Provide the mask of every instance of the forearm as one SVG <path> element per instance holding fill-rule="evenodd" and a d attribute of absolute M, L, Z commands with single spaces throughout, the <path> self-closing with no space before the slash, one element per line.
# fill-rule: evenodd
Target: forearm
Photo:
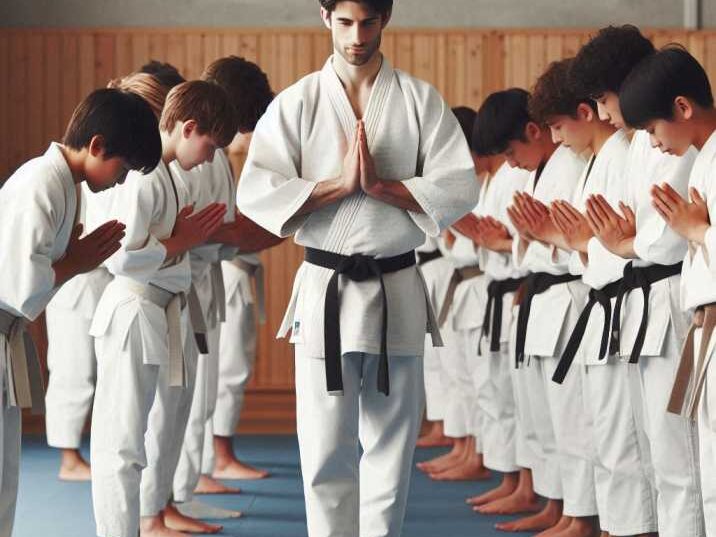
<path fill-rule="evenodd" d="M 424 210 L 418 203 L 408 189 L 399 181 L 391 181 L 379 180 L 365 193 L 369 196 L 373 198 L 395 207 L 417 213 L 423 214 Z"/>
<path fill-rule="evenodd" d="M 604 245 L 609 251 L 616 255 L 625 259 L 634 259 L 638 257 L 634 249 L 634 237 L 630 237 L 621 241 L 614 245 Z"/>
<path fill-rule="evenodd" d="M 58 288 L 71 279 L 80 272 L 79 268 L 67 257 L 63 257 L 54 263 L 52 267 L 55 274 L 55 288 Z"/>
<path fill-rule="evenodd" d="M 351 192 L 347 191 L 341 178 L 337 178 L 318 182 L 312 191 L 310 196 L 297 212 L 295 216 L 299 216 L 311 213 L 322 208 L 337 202 L 351 194 Z"/>
<path fill-rule="evenodd" d="M 173 259 L 182 255 L 196 245 L 190 245 L 188 244 L 178 236 L 172 236 L 159 242 L 165 247 L 166 252 L 165 260 Z"/>

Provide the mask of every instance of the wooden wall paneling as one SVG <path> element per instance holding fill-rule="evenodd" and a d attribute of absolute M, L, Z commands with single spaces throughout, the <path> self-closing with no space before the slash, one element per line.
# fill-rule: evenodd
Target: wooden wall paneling
<path fill-rule="evenodd" d="M 393 61 L 393 66 L 398 69 L 408 72 L 412 72 L 413 68 L 413 58 L 414 54 L 413 45 L 413 36 L 409 33 L 401 33 L 397 35 L 396 42 L 395 57 Z"/>
<path fill-rule="evenodd" d="M 685 44 L 690 51 L 699 62 L 703 65 L 705 65 L 705 58 L 706 54 L 705 49 L 705 40 L 702 35 L 698 33 L 693 32 L 688 34 Z"/>
<path fill-rule="evenodd" d="M 153 32 L 149 34 L 148 41 L 149 48 L 148 51 L 148 56 L 142 61 L 145 62 L 151 59 L 162 61 L 168 61 L 169 56 L 168 52 L 168 34 L 163 32 Z M 181 70 L 181 65 L 175 67 Z"/>
<path fill-rule="evenodd" d="M 200 32 L 188 34 L 185 39 L 185 44 L 186 68 L 191 78 L 196 79 L 200 77 L 208 63 L 205 59 L 206 56 L 204 48 L 206 43 L 204 38 L 204 34 Z"/>
<path fill-rule="evenodd" d="M 205 68 L 215 60 L 224 56 L 222 49 L 222 38 L 221 34 L 205 33 L 202 35 L 203 47 L 203 68 Z"/>
<path fill-rule="evenodd" d="M 114 64 L 116 77 L 121 77 L 135 71 L 139 66 L 134 64 L 133 51 L 133 37 L 130 33 L 121 33 L 117 34 L 115 44 L 115 57 Z"/>
<path fill-rule="evenodd" d="M 117 36 L 105 33 L 100 33 L 95 36 L 94 42 L 95 84 L 95 88 L 100 88 L 105 87 L 110 80 L 119 76 L 120 72 L 116 66 L 116 40 Z"/>
<path fill-rule="evenodd" d="M 505 88 L 506 66 L 505 36 L 501 33 L 496 31 L 489 31 L 486 36 L 485 56 L 483 66 L 483 78 L 484 90 L 479 105 L 490 93 Z"/>
<path fill-rule="evenodd" d="M 434 48 L 435 76 L 435 85 L 442 94 L 447 86 L 448 75 L 447 58 L 447 35 L 435 35 L 433 47 Z"/>
<path fill-rule="evenodd" d="M 77 60 L 79 53 L 79 37 L 75 34 L 66 33 L 61 35 L 60 82 L 60 114 L 63 133 L 67 125 L 75 108 L 79 102 L 79 64 Z"/>
<path fill-rule="evenodd" d="M 259 58 L 258 45 L 258 35 L 242 35 L 239 40 L 238 45 L 238 54 L 250 61 L 258 62 Z"/>
<path fill-rule="evenodd" d="M 563 51 L 562 41 L 562 37 L 558 35 L 547 35 L 546 38 L 546 52 L 545 50 L 546 57 L 545 57 L 547 64 L 564 58 Z"/>
<path fill-rule="evenodd" d="M 530 84 L 529 74 L 529 58 L 528 39 L 527 35 L 519 34 L 514 34 L 509 36 L 507 53 L 509 58 L 510 66 L 508 86 L 528 89 Z"/>
<path fill-rule="evenodd" d="M 466 84 L 467 76 L 466 72 L 467 66 L 467 60 L 466 39 L 464 34 L 454 34 L 447 37 L 447 71 L 451 73 L 446 82 L 446 86 L 443 90 L 445 99 L 452 106 L 456 106 L 467 102 L 466 89 Z"/>
<path fill-rule="evenodd" d="M 313 35 L 313 65 L 314 70 L 320 70 L 323 66 L 333 51 L 331 39 L 325 32 L 318 32 Z M 392 57 L 388 56 L 391 61 L 393 61 Z"/>
<path fill-rule="evenodd" d="M 318 69 L 314 65 L 314 41 L 312 36 L 308 33 L 300 33 L 295 36 L 295 50 L 294 54 L 295 68 L 295 72 L 296 80 L 303 77 Z"/>
<path fill-rule="evenodd" d="M 44 66 L 45 58 L 44 35 L 38 32 L 28 36 L 27 43 L 26 86 L 27 114 L 25 121 L 27 125 L 25 146 L 28 156 L 33 157 L 43 153 L 47 143 L 45 122 L 44 81 Z"/>
<path fill-rule="evenodd" d="M 435 46 L 434 48 L 435 36 L 427 34 L 416 34 L 413 38 L 413 67 L 411 72 L 416 76 L 437 87 L 439 87 L 437 79 L 437 72 L 434 54 Z"/>
<path fill-rule="evenodd" d="M 96 78 L 95 47 L 94 34 L 79 34 L 78 55 L 79 77 L 78 86 L 79 94 L 77 99 L 75 105 L 97 87 Z"/>
<path fill-rule="evenodd" d="M 529 64 L 528 73 L 528 84 L 527 89 L 531 88 L 534 84 L 539 76 L 543 73 L 547 65 L 546 42 L 546 36 L 543 34 L 536 34 L 528 36 L 528 60 Z"/>
<path fill-rule="evenodd" d="M 486 40 L 484 34 L 473 33 L 469 33 L 466 38 L 466 52 L 465 81 L 466 85 L 465 90 L 465 104 L 477 110 L 486 96 L 484 89 L 484 83 L 485 61 L 484 62 Z"/>
<path fill-rule="evenodd" d="M 47 33 L 44 42 L 45 47 L 44 78 L 43 98 L 44 102 L 45 126 L 44 140 L 42 140 L 42 145 L 47 145 L 48 140 L 52 140 L 59 141 L 64 133 L 64 126 L 62 123 L 60 97 L 61 95 L 61 80 L 62 76 L 61 67 L 61 36 L 56 33 Z"/>
<path fill-rule="evenodd" d="M 712 81 L 716 80 L 716 34 L 706 36 L 704 49 L 705 55 L 704 62 L 704 66 Z"/>
<path fill-rule="evenodd" d="M 575 56 L 579 50 L 583 41 L 582 35 L 577 34 L 566 34 L 563 38 L 563 57 L 567 58 Z"/>
<path fill-rule="evenodd" d="M 9 70 L 11 74 L 8 85 L 9 95 L 9 128 L 4 131 L 8 134 L 4 143 L 8 144 L 10 155 L 9 163 L 10 171 L 14 171 L 21 163 L 29 157 L 29 153 L 25 144 L 26 139 L 28 111 L 27 86 L 27 52 L 26 43 L 28 34 L 19 33 L 14 35 L 10 45 Z"/>
<path fill-rule="evenodd" d="M 142 65 L 146 63 L 151 59 L 158 59 L 151 56 L 149 38 L 149 34 L 145 32 L 137 32 L 132 34 L 132 54 L 133 58 L 131 71 L 135 71 L 140 69 Z"/>
<path fill-rule="evenodd" d="M 298 52 L 295 34 L 287 34 L 278 36 L 277 44 L 277 57 L 273 56 L 278 63 L 278 73 L 277 84 L 284 89 L 293 84 L 298 78 L 298 74 L 296 70 Z"/>
<path fill-rule="evenodd" d="M 0 126 L 6 134 L 0 144 L 0 185 L 7 178 L 7 174 L 10 168 L 9 136 L 12 125 L 9 119 L 9 108 L 8 104 L 9 96 L 9 84 L 0 84 Z M 0 32 L 0 72 L 7 73 L 7 76 L 12 76 L 9 66 L 9 51 L 11 38 L 9 33 Z"/>
<path fill-rule="evenodd" d="M 160 58 L 175 66 L 180 73 L 188 80 L 196 78 L 198 74 L 193 72 L 189 69 L 187 58 L 187 43 L 188 35 L 180 33 L 170 33 L 169 35 L 163 36 L 166 42 L 166 52 Z"/>
<path fill-rule="evenodd" d="M 394 66 L 395 52 L 395 35 L 392 31 L 387 31 L 383 36 L 381 44 L 381 50 L 383 53 L 389 60 Z"/>

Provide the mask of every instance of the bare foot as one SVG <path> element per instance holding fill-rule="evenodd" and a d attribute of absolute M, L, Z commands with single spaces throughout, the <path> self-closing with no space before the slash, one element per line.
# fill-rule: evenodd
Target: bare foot
<path fill-rule="evenodd" d="M 243 480 L 257 480 L 264 479 L 269 476 L 269 472 L 264 470 L 260 470 L 237 460 L 234 460 L 224 465 L 220 465 L 218 460 L 218 458 L 212 477 L 216 479 Z"/>
<path fill-rule="evenodd" d="M 146 517 L 142 517 L 140 521 L 140 537 L 190 537 L 185 533 L 171 529 L 169 529 L 164 522 L 163 518 L 160 514 L 159 516 Z"/>
<path fill-rule="evenodd" d="M 164 512 L 164 522 L 167 528 L 181 532 L 193 534 L 215 534 L 220 532 L 223 528 L 222 526 L 208 523 L 192 518 L 182 514 L 173 506 L 168 506 Z"/>
<path fill-rule="evenodd" d="M 518 479 L 516 472 L 511 474 L 506 474 L 499 486 L 485 493 L 467 499 L 466 503 L 473 506 L 479 506 L 487 504 L 496 500 L 510 496 L 514 492 L 517 487 Z"/>
<path fill-rule="evenodd" d="M 241 490 L 235 487 L 231 487 L 207 475 L 202 474 L 194 491 L 194 494 L 200 495 L 205 494 L 239 494 Z"/>
<path fill-rule="evenodd" d="M 438 481 L 460 481 L 485 480 L 491 478 L 491 472 L 483 465 L 481 457 L 476 454 L 470 457 L 465 462 L 443 472 L 437 473 L 432 473 L 428 474 L 431 479 Z"/>
<path fill-rule="evenodd" d="M 524 495 L 515 493 L 507 497 L 499 499 L 484 505 L 474 507 L 473 510 L 482 514 L 489 515 L 510 515 L 526 513 L 537 513 L 542 510 L 542 506 L 534 495 Z"/>
<path fill-rule="evenodd" d="M 454 445 L 454 440 L 444 435 L 442 422 L 437 421 L 432 423 L 429 432 L 425 435 L 420 437 L 415 446 L 421 448 L 438 447 L 446 447 Z"/>
<path fill-rule="evenodd" d="M 428 461 L 417 463 L 416 467 L 420 470 L 426 473 L 436 473 L 445 471 L 461 463 L 465 458 L 467 454 L 466 450 L 467 444 L 466 439 L 457 439 L 453 445 L 453 449 L 449 452 L 443 455 Z"/>
<path fill-rule="evenodd" d="M 242 512 L 235 510 L 225 509 L 204 503 L 195 500 L 174 505 L 183 515 L 197 519 L 223 520 L 228 519 L 234 519 L 242 517 Z"/>
<path fill-rule="evenodd" d="M 557 524 L 551 528 L 541 532 L 534 537 L 555 537 L 559 534 L 567 529 L 571 525 L 573 518 L 563 515 Z"/>
<path fill-rule="evenodd" d="M 74 449 L 62 449 L 62 455 L 60 469 L 58 474 L 58 478 L 63 481 L 78 482 L 85 482 L 91 480 L 91 470 L 90 466 L 83 458 L 78 450 Z"/>
<path fill-rule="evenodd" d="M 602 533 L 599 528 L 598 517 L 574 517 L 571 521 L 570 525 L 560 533 L 554 535 L 554 537 L 609 537 L 606 532 Z"/>
<path fill-rule="evenodd" d="M 497 530 L 509 532 L 538 532 L 547 530 L 554 527 L 560 521 L 562 508 L 561 502 L 550 500 L 540 512 L 534 515 L 528 516 L 514 521 L 495 524 Z"/>

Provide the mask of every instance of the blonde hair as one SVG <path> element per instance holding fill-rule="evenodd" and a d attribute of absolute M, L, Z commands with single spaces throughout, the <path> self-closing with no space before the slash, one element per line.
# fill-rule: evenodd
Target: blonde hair
<path fill-rule="evenodd" d="M 161 118 L 162 113 L 169 89 L 160 82 L 158 78 L 152 75 L 138 72 L 110 81 L 107 87 L 117 89 L 135 94 L 143 98 L 151 107 L 158 120 Z"/>

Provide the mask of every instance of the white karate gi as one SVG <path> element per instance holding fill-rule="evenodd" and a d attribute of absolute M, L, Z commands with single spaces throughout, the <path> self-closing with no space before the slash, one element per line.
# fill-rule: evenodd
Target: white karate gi
<path fill-rule="evenodd" d="M 592 420 L 592 445 L 595 452 L 595 480 L 597 504 L 602 529 L 614 536 L 629 535 L 656 531 L 655 495 L 649 479 L 649 455 L 643 431 L 641 405 L 633 405 L 638 393 L 638 379 L 630 370 L 635 366 L 625 363 L 616 356 L 599 357 L 605 313 L 600 305 L 596 304 L 592 311 L 575 361 L 584 364 L 584 368 L 575 367 L 568 375 L 582 374 L 584 379 L 585 407 Z M 604 144 L 596 157 L 588 177 L 583 176 L 576 190 L 574 206 L 581 211 L 585 210 L 587 197 L 592 194 L 601 194 L 614 206 L 628 197 L 624 176 L 630 142 L 622 130 L 614 133 Z M 593 289 L 601 289 L 608 284 L 621 279 L 627 261 L 607 251 L 595 237 L 588 244 L 588 264 L 584 264 L 580 254 L 575 252 L 570 256 L 569 265 L 571 274 L 581 274 L 583 282 Z M 615 301 L 614 297 L 611 301 L 613 311 Z"/>
<path fill-rule="evenodd" d="M 425 234 L 435 236 L 476 205 L 478 193 L 474 167 L 462 132 L 446 104 L 432 87 L 394 69 L 386 58 L 375 80 L 364 119 L 367 137 L 379 178 L 401 181 L 425 212 L 418 213 L 402 210 L 359 193 L 308 215 L 294 215 L 311 194 L 318 181 L 338 176 L 357 121 L 330 58 L 322 71 L 306 77 L 276 97 L 257 125 L 239 186 L 238 205 L 244 214 L 275 234 L 283 236 L 295 234 L 296 243 L 337 253 L 389 257 L 409 252 L 424 243 Z M 388 312 L 388 347 L 392 393 L 386 398 L 376 390 L 376 370 L 380 351 L 382 302 L 378 280 L 358 282 L 342 277 L 340 328 L 345 396 L 329 396 L 325 388 L 324 351 L 324 296 L 332 271 L 304 262 L 297 275 L 293 295 L 279 335 L 293 328 L 292 340 L 296 345 L 297 417 L 309 536 L 399 536 L 404 515 L 414 446 L 420 425 L 423 385 L 421 359 L 427 322 L 434 319 L 419 270 L 412 267 L 384 275 Z M 359 466 L 356 449 L 359 439 L 364 451 Z"/>
<path fill-rule="evenodd" d="M 707 366 L 705 373 L 705 382 L 698 409 L 699 460 L 706 533 L 708 537 L 716 537 L 716 369 L 713 358 L 716 339 L 712 336 L 706 351 Z M 716 231 L 712 225 L 706 234 L 704 246 L 690 247 L 684 258 L 681 281 L 681 304 L 684 311 L 692 311 L 699 306 L 713 304 L 716 300 L 716 274 L 713 261 L 716 250 Z M 714 188 L 713 175 L 716 168 L 716 133 L 712 133 L 694 161 L 689 180 L 689 187 L 696 188 L 707 203 L 712 224 L 716 216 L 716 188 Z M 695 331 L 694 360 L 698 356 L 702 338 L 705 334 L 700 328 Z M 686 465 L 689 461 L 677 461 L 672 457 L 672 464 Z M 689 528 L 683 528 L 684 534 L 692 533 Z M 699 364 L 695 363 L 694 370 Z"/>
<path fill-rule="evenodd" d="M 47 356 L 49 379 L 46 397 L 46 430 L 48 445 L 62 449 L 79 449 L 84 426 L 92 407 L 96 378 L 96 361 L 93 338 L 88 334 L 97 304 L 111 276 L 103 266 L 88 273 L 77 275 L 59 289 L 45 310 L 48 342 Z M 85 215 L 88 197 L 101 198 L 105 194 L 94 194 L 83 182 L 81 190 L 80 222 L 86 224 Z M 86 235 L 94 230 L 85 227 L 83 231 Z M 99 224 L 103 215 L 99 214 L 95 219 Z M 93 207 L 99 205 L 95 199 Z"/>
<path fill-rule="evenodd" d="M 462 333 L 462 347 L 467 354 L 473 348 L 472 354 L 464 356 L 467 364 L 474 359 L 475 366 L 472 377 L 477 398 L 478 417 L 480 424 L 477 436 L 480 440 L 485 466 L 493 470 L 503 472 L 515 472 L 522 466 L 528 467 L 524 457 L 521 465 L 517 454 L 524 451 L 520 443 L 519 425 L 516 413 L 513 379 L 514 361 L 510 358 L 509 343 L 513 312 L 514 293 L 506 293 L 503 297 L 502 324 L 500 351 L 490 351 L 490 336 L 480 337 L 487 298 L 487 286 L 491 281 L 523 277 L 525 272 L 514 268 L 510 253 L 494 252 L 483 248 L 478 250 L 479 264 L 487 279 L 475 278 L 462 283 L 459 287 L 454 306 L 456 317 L 453 323 Z M 514 237 L 516 233 L 507 215 L 507 208 L 512 202 L 515 192 L 523 190 L 530 175 L 527 171 L 511 167 L 505 162 L 490 180 L 483 183 L 476 213 L 482 216 L 491 216 L 505 225 Z"/>
<path fill-rule="evenodd" d="M 22 165 L 0 188 L 0 292 L 0 308 L 13 316 L 33 320 L 39 316 L 55 292 L 55 274 L 51 265 L 65 253 L 75 221 L 78 203 L 76 186 L 70 170 L 58 144 L 52 143 L 44 154 Z M 19 407 L 10 405 L 9 392 L 11 388 L 8 365 L 10 358 L 8 337 L 0 334 L 0 537 L 10 537 L 13 525 L 19 478 L 21 431 L 21 415 Z"/>
<path fill-rule="evenodd" d="M 634 404 L 643 403 L 643 411 L 645 430 L 649 443 L 657 493 L 657 507 L 660 537 L 672 537 L 687 535 L 700 536 L 704 534 L 697 460 L 698 454 L 696 425 L 687 419 L 666 412 L 666 407 L 680 358 L 682 345 L 687 331 L 688 319 L 680 310 L 680 274 L 652 284 L 650 292 L 647 330 L 637 370 L 640 378 L 640 397 Z M 637 130 L 631 142 L 625 179 L 630 195 L 628 202 L 636 213 L 637 233 L 634 242 L 634 251 L 640 257 L 632 262 L 636 268 L 656 264 L 671 265 L 682 261 L 687 250 L 687 242 L 669 228 L 653 207 L 650 192 L 652 185 L 667 182 L 684 197 L 688 197 L 688 179 L 697 151 L 693 148 L 682 157 L 667 155 L 652 147 L 647 131 Z M 621 326 L 621 355 L 630 356 L 642 317 L 643 293 L 637 289 L 626 296 Z"/>
<path fill-rule="evenodd" d="M 178 502 L 190 501 L 201 474 L 205 459 L 213 459 L 204 449 L 206 436 L 214 437 L 211 425 L 216 401 L 219 364 L 219 328 L 225 299 L 212 271 L 221 271 L 221 258 L 234 252 L 236 248 L 224 247 L 220 244 L 206 244 L 193 249 L 189 254 L 192 276 L 192 282 L 198 298 L 200 312 L 207 330 L 206 337 L 209 352 L 198 356 L 196 383 L 181 454 L 173 481 L 174 499 Z M 188 192 L 196 212 L 212 203 L 225 203 L 227 207 L 226 222 L 234 221 L 235 191 L 233 174 L 225 153 L 221 150 L 216 152 L 213 162 L 202 164 L 189 171 L 183 171 L 175 161 L 171 165 L 172 172 Z M 212 467 L 205 473 L 211 473 Z"/>
<path fill-rule="evenodd" d="M 580 375 L 569 375 L 562 385 L 552 382 L 552 377 L 567 339 L 583 306 L 583 302 L 575 304 L 570 287 L 584 286 L 579 281 L 554 285 L 548 290 L 533 297 L 524 341 L 524 360 L 520 367 L 520 378 L 525 383 L 518 399 L 521 404 L 522 432 L 536 459 L 532 469 L 535 491 L 544 497 L 564 500 L 564 513 L 568 516 L 592 516 L 597 515 L 591 454 L 584 439 L 592 433 L 588 430 L 589 421 L 583 411 L 582 379 Z M 575 188 L 585 170 L 586 160 L 564 147 L 559 146 L 545 165 L 535 187 L 536 172 L 532 173 L 525 191 L 546 205 L 557 199 L 572 199 Z M 513 258 L 517 267 L 536 273 L 548 273 L 556 276 L 568 274 L 568 254 L 560 252 L 553 256 L 551 248 L 538 241 L 526 243 L 517 236 L 513 242 Z"/>
<path fill-rule="evenodd" d="M 171 494 L 173 474 L 180 453 L 196 369 L 197 352 L 190 326 L 187 307 L 181 310 L 179 344 L 183 354 L 186 387 L 170 386 L 170 363 L 169 319 L 164 308 L 147 296 L 151 289 L 175 300 L 190 289 L 191 275 L 188 254 L 166 260 L 166 249 L 160 242 L 172 235 L 178 209 L 189 204 L 189 196 L 178 179 L 173 182 L 166 165 L 162 163 L 146 177 L 130 172 L 125 185 L 107 192 L 108 218 L 115 217 L 126 224 L 126 234 L 121 248 L 104 263 L 114 279 L 106 288 L 97 307 L 90 332 L 94 336 L 98 368 L 92 426 L 91 454 L 93 499 L 98 535 L 102 537 L 137 537 L 140 512 L 140 479 L 141 483 L 141 515 L 154 515 L 166 506 Z"/>

